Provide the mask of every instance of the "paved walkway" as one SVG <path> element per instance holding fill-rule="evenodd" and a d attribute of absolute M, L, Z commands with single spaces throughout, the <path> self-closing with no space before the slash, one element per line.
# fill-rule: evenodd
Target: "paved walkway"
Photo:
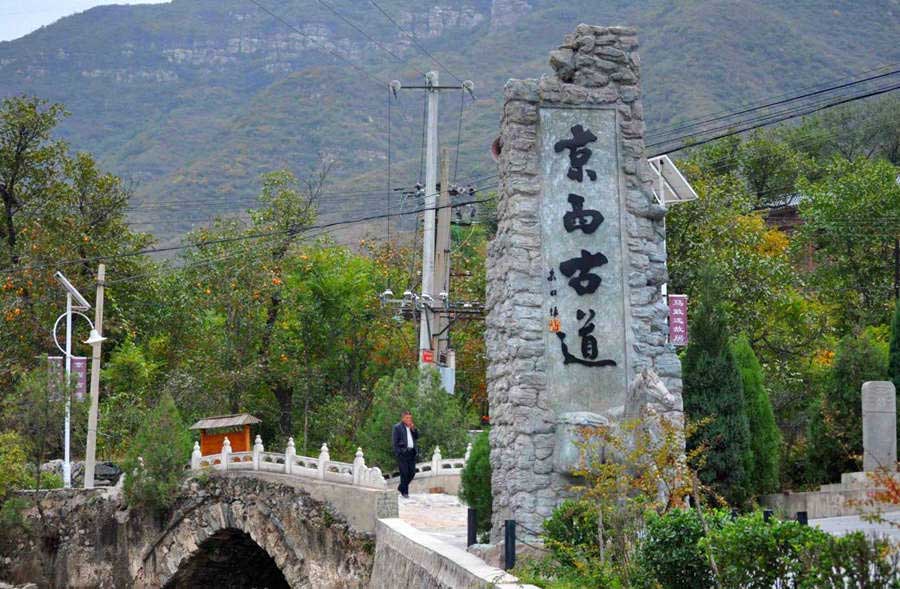
<path fill-rule="evenodd" d="M 809 523 L 835 535 L 842 535 L 856 531 L 862 531 L 870 535 L 889 537 L 894 542 L 900 544 L 900 512 L 882 513 L 883 521 L 873 523 L 864 520 L 859 516 L 847 516 L 817 519 L 810 520 Z"/>
<path fill-rule="evenodd" d="M 467 514 L 467 507 L 462 504 L 457 496 L 442 494 L 411 494 L 409 499 L 399 498 L 399 515 L 402 520 L 414 527 L 458 548 L 466 550 Z"/>

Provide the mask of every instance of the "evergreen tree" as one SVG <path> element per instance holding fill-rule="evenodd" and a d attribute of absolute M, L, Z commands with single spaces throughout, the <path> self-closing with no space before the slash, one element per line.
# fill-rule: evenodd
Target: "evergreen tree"
<path fill-rule="evenodd" d="M 897 390 L 900 390 L 900 303 L 895 302 L 895 308 L 891 328 L 891 336 L 889 350 L 888 376 L 893 382 Z"/>
<path fill-rule="evenodd" d="M 776 424 L 770 399 L 763 385 L 763 373 L 762 368 L 746 336 L 740 335 L 732 344 L 732 351 L 741 374 L 750 436 L 750 447 L 753 455 L 752 468 L 748 474 L 749 488 L 756 494 L 765 494 L 778 490 L 781 436 Z"/>
<path fill-rule="evenodd" d="M 492 471 L 490 461 L 490 451 L 489 430 L 485 430 L 477 436 L 473 444 L 470 456 L 461 475 L 459 497 L 469 506 L 476 510 L 477 528 L 479 532 L 485 532 L 491 529 L 492 505 L 492 492 L 491 481 Z"/>
<path fill-rule="evenodd" d="M 848 335 L 841 339 L 836 350 L 833 366 L 823 396 L 813 405 L 810 425 L 807 467 L 809 481 L 815 483 L 825 483 L 837 481 L 842 473 L 859 471 L 861 467 L 862 445 L 861 388 L 865 381 L 884 380 L 887 369 L 887 348 L 870 328 L 858 336 Z"/>
<path fill-rule="evenodd" d="M 729 346 L 725 314 L 718 294 L 714 288 L 712 276 L 708 274 L 703 278 L 702 295 L 691 322 L 691 340 L 683 359 L 683 392 L 685 413 L 691 421 L 708 420 L 688 442 L 689 450 L 702 445 L 707 448 L 706 461 L 699 474 L 702 481 L 731 503 L 743 503 L 748 497 L 748 466 L 752 465 L 752 454 L 750 450 L 749 428 L 744 399 L 741 375 Z"/>

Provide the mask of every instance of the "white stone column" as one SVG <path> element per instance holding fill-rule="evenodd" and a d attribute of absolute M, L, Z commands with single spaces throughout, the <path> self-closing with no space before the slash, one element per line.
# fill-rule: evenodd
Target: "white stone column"
<path fill-rule="evenodd" d="M 202 458 L 199 442 L 195 441 L 191 457 L 191 470 L 199 470 L 201 463 L 201 456 Z"/>
<path fill-rule="evenodd" d="M 293 438 L 289 436 L 289 438 L 285 452 L 284 462 L 285 470 L 285 474 L 292 474 L 292 468 L 295 456 L 296 456 L 295 444 Z"/>
<path fill-rule="evenodd" d="M 329 451 L 327 446 L 324 442 L 321 447 L 320 454 L 318 460 L 318 477 L 321 481 L 325 479 L 325 475 L 330 458 Z"/>
<path fill-rule="evenodd" d="M 360 446 L 357 450 L 353 464 L 353 484 L 358 485 L 362 482 L 366 469 L 363 451 Z"/>
<path fill-rule="evenodd" d="M 464 463 L 468 463 L 471 453 L 473 444 L 471 442 L 467 444 L 467 446 L 464 457 Z"/>
<path fill-rule="evenodd" d="M 229 463 L 231 458 L 232 450 L 230 441 L 227 436 L 224 439 L 222 448 L 221 453 L 220 466 L 222 470 L 227 470 L 229 467 Z"/>
<path fill-rule="evenodd" d="M 897 454 L 896 427 L 896 390 L 894 384 L 889 381 L 869 381 L 862 384 L 862 410 L 864 455 L 863 464 L 864 471 L 872 471 L 882 468 L 896 472 Z"/>
<path fill-rule="evenodd" d="M 442 459 L 441 452 L 439 446 L 435 446 L 432 458 L 431 470 L 432 476 L 436 476 L 440 474 L 441 468 L 441 463 Z"/>
<path fill-rule="evenodd" d="M 264 451 L 262 440 L 260 435 L 256 435 L 255 441 L 252 452 L 253 465 L 253 469 L 256 471 L 260 470 L 260 466 L 262 455 Z"/>

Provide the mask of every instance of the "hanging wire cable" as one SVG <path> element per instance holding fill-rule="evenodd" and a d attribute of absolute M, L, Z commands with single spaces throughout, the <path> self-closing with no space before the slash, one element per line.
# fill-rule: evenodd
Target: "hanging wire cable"
<path fill-rule="evenodd" d="M 387 188 L 386 193 L 388 212 L 390 213 L 391 210 L 392 182 L 391 178 L 392 170 L 391 136 L 392 132 L 392 116 L 391 118 L 392 109 L 393 89 L 388 87 L 387 98 Z M 391 230 L 391 219 L 389 215 L 386 221 L 386 235 L 388 242 L 390 242 Z"/>
<path fill-rule="evenodd" d="M 413 32 L 407 31 L 374 0 L 369 0 L 371 4 L 377 8 L 396 28 L 409 37 L 419 50 L 429 57 L 435 64 L 445 70 L 453 78 L 460 84 L 464 81 L 454 74 L 447 66 L 442 63 L 421 44 L 416 36 Z"/>
<path fill-rule="evenodd" d="M 356 71 L 360 73 L 380 86 L 388 86 L 388 82 L 383 80 L 372 74 L 337 52 L 327 48 L 317 48 L 318 50 L 326 52 L 346 63 Z M 282 23 L 298 34 L 309 40 L 313 40 L 311 37 L 296 26 L 279 15 L 273 12 L 258 0 L 247 0 L 255 5 L 261 10 Z"/>
<path fill-rule="evenodd" d="M 377 46 L 383 51 L 399 62 L 403 64 L 404 60 L 393 52 L 363 29 L 357 25 L 324 0 L 317 0 L 317 2 L 326 8 L 366 38 Z"/>

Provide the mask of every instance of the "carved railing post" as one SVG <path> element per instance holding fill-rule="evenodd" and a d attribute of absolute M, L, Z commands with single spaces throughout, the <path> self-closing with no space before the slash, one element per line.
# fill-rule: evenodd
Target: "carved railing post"
<path fill-rule="evenodd" d="M 262 455 L 264 451 L 262 440 L 260 435 L 256 435 L 255 441 L 252 452 L 253 469 L 257 471 L 260 470 L 260 466 Z"/>
<path fill-rule="evenodd" d="M 325 442 L 321 447 L 320 453 L 318 461 L 318 477 L 321 481 L 325 479 L 325 474 L 327 471 L 328 462 L 330 462 L 330 457 L 328 448 Z"/>
<path fill-rule="evenodd" d="M 362 481 L 366 468 L 363 451 L 360 446 L 357 450 L 353 464 L 353 485 L 359 485 Z"/>
<path fill-rule="evenodd" d="M 285 452 L 284 465 L 286 474 L 291 474 L 292 470 L 292 466 L 294 459 L 296 455 L 295 444 L 293 438 L 289 436 L 289 438 Z"/>
<path fill-rule="evenodd" d="M 464 463 L 467 463 L 469 459 L 472 449 L 472 444 L 473 443 L 469 442 L 466 449 L 463 460 Z"/>
<path fill-rule="evenodd" d="M 191 470 L 199 470 L 201 465 L 201 456 L 202 458 L 199 442 L 195 441 L 191 457 Z"/>
<path fill-rule="evenodd" d="M 222 449 L 221 451 L 220 466 L 222 470 L 227 470 L 230 457 L 232 450 L 230 441 L 227 436 L 224 439 Z"/>
<path fill-rule="evenodd" d="M 439 446 L 435 446 L 432 458 L 432 466 L 431 468 L 432 476 L 436 476 L 440 473 L 441 467 L 441 462 L 442 458 Z"/>

